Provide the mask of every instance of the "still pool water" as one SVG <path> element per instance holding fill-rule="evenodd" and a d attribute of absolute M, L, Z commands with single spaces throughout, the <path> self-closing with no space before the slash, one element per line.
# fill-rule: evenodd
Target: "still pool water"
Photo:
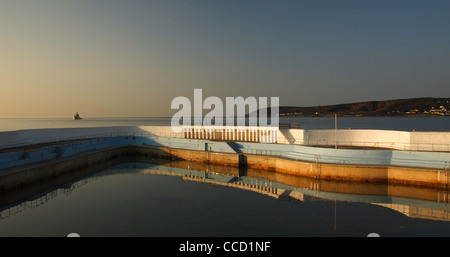
<path fill-rule="evenodd" d="M 439 200 L 405 198 L 380 194 L 382 185 L 375 187 L 374 193 L 346 192 L 318 191 L 321 182 L 295 176 L 225 167 L 201 165 L 187 162 L 179 162 L 162 165 L 138 162 L 125 162 L 40 192 L 25 189 L 5 194 L 0 197 L 0 236 L 45 236 L 64 237 L 71 233 L 78 233 L 81 237 L 138 236 L 172 237 L 209 236 L 287 236 L 366 236 L 371 233 L 377 233 L 383 236 L 450 236 L 450 219 L 447 214 L 448 205 L 448 192 L 438 191 L 431 193 L 447 197 Z"/>

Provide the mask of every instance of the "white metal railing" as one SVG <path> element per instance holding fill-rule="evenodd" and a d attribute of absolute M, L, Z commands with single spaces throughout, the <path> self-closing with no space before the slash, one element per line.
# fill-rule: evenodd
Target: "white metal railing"
<path fill-rule="evenodd" d="M 389 149 L 411 151 L 423 151 L 450 152 L 450 144 L 442 143 L 417 143 L 395 142 L 368 141 L 348 141 L 320 140 L 298 140 L 292 143 L 285 139 L 279 137 L 277 143 L 282 144 L 290 144 L 308 146 L 316 146 L 335 147 L 340 148 L 338 147 L 370 148 Z"/>

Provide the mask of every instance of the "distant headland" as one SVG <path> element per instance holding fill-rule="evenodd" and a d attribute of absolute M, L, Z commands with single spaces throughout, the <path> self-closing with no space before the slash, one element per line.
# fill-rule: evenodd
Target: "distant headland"
<path fill-rule="evenodd" d="M 279 110 L 280 117 L 322 117 L 338 115 L 339 116 L 450 116 L 450 98 L 435 98 L 426 97 L 422 98 L 401 99 L 378 101 L 372 101 L 352 103 L 309 107 L 281 106 L 280 105 Z"/>

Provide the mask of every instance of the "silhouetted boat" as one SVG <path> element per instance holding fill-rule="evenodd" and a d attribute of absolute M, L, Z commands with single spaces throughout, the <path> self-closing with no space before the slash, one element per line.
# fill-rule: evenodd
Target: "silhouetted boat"
<path fill-rule="evenodd" d="M 73 116 L 74 121 L 75 120 L 81 120 L 84 118 L 81 118 L 78 112 Z"/>

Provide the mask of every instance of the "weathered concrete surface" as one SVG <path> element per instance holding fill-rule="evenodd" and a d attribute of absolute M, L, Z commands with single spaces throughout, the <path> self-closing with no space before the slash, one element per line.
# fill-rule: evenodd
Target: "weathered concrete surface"
<path fill-rule="evenodd" d="M 125 147 L 116 147 L 108 149 L 88 152 L 71 157 L 62 159 L 58 159 L 47 162 L 42 162 L 8 169 L 0 171 L 0 192 L 8 191 L 13 189 L 18 188 L 38 182 L 50 178 L 91 166 L 96 164 L 110 160 L 117 159 L 121 156 L 125 155 L 129 149 Z"/>
<path fill-rule="evenodd" d="M 0 193 L 35 183 L 49 178 L 54 177 L 70 172 L 82 169 L 99 163 L 129 156 L 141 156 L 149 158 L 171 160 L 187 160 L 202 163 L 208 163 L 231 166 L 238 166 L 238 160 L 239 156 L 235 154 L 225 153 L 216 153 L 200 151 L 175 149 L 149 146 L 120 146 L 99 150 L 86 152 L 75 156 L 61 159 L 57 159 L 45 162 L 41 162 L 8 169 L 0 171 Z"/>
<path fill-rule="evenodd" d="M 317 163 L 292 160 L 277 157 L 246 154 L 223 153 L 150 146 L 120 146 L 83 153 L 75 156 L 8 169 L 0 171 L 0 192 L 6 191 L 21 187 L 66 173 L 84 168 L 103 162 L 129 156 L 140 156 L 146 158 L 173 160 L 186 160 L 199 163 L 204 163 L 236 167 L 243 166 L 256 170 L 262 170 L 275 171 L 281 174 L 291 174 L 324 181 L 328 180 L 395 184 L 404 185 L 415 185 L 442 188 L 447 188 L 449 184 L 449 171 L 434 169 L 407 168 L 391 166 L 369 166 Z"/>
<path fill-rule="evenodd" d="M 334 164 L 305 162 L 273 157 L 257 155 L 246 155 L 246 164 L 249 168 L 269 170 L 284 173 L 313 178 L 329 180 L 350 181 L 381 183 L 388 183 L 408 185 L 429 186 L 433 187 L 446 188 L 449 184 L 449 171 L 436 169 L 411 168 L 390 166 L 369 166 Z"/>

